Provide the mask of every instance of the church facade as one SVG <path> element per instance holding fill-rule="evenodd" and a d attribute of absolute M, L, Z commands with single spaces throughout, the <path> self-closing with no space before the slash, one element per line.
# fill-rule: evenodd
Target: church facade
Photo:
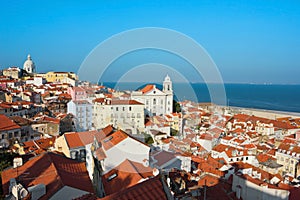
<path fill-rule="evenodd" d="M 163 89 L 161 90 L 156 87 L 156 85 L 152 84 L 147 85 L 142 89 L 137 91 L 133 91 L 131 94 L 131 99 L 136 100 L 144 104 L 145 108 L 145 114 L 151 116 L 159 116 L 168 114 L 172 113 L 173 105 L 173 95 L 172 82 L 169 76 L 167 75 L 164 80 L 163 83 Z"/>

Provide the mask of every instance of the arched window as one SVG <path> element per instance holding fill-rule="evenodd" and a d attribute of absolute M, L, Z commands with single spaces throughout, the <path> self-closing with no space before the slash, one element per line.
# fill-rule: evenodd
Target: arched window
<path fill-rule="evenodd" d="M 156 103 L 156 99 L 154 97 L 153 102 L 154 106 Z"/>

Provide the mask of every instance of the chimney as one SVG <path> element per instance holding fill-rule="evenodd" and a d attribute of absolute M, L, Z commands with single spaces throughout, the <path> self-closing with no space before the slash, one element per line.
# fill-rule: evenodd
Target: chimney
<path fill-rule="evenodd" d="M 155 168 L 153 170 L 153 175 L 156 176 L 159 174 L 159 170 Z"/>
<path fill-rule="evenodd" d="M 16 179 L 15 178 L 11 178 L 10 181 L 9 189 L 9 193 L 13 192 L 12 191 L 12 189 L 16 184 L 17 186 Z"/>
<path fill-rule="evenodd" d="M 15 159 L 14 157 L 13 164 L 13 168 L 16 168 L 23 165 L 23 161 L 21 157 L 16 157 Z"/>
<path fill-rule="evenodd" d="M 12 188 L 12 193 L 15 198 L 15 199 L 19 200 L 17 199 L 23 199 L 29 195 L 28 191 L 20 184 L 16 184 L 18 185 L 14 185 Z"/>

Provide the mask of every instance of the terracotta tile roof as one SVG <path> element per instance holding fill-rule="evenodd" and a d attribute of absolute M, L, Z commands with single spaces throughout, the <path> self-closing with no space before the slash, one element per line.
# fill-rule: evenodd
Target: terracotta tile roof
<path fill-rule="evenodd" d="M 213 138 L 211 134 L 205 133 L 201 135 L 200 138 L 200 139 L 207 140 L 212 140 Z"/>
<path fill-rule="evenodd" d="M 144 94 L 149 92 L 155 88 L 155 85 L 147 85 L 142 89 L 141 90 L 143 94 Z"/>
<path fill-rule="evenodd" d="M 198 159 L 198 169 L 199 169 L 203 172 L 205 172 L 213 174 L 219 176 L 223 176 L 224 174 L 224 172 L 220 171 L 219 168 L 221 168 L 226 163 L 224 159 L 218 159 L 218 160 L 213 158 L 209 156 L 207 159 Z"/>
<path fill-rule="evenodd" d="M 103 185 L 105 190 L 105 194 L 108 195 L 112 194 L 125 189 L 134 185 L 135 185 L 144 179 L 153 176 L 153 172 L 152 168 L 143 166 L 143 164 L 131 161 L 127 159 L 126 160 L 103 176 L 102 177 Z"/>
<path fill-rule="evenodd" d="M 69 147 L 69 149 L 80 147 L 81 147 L 85 146 L 81 140 L 78 134 L 76 133 L 65 133 L 64 136 L 67 143 Z"/>
<path fill-rule="evenodd" d="M 32 123 L 31 120 L 18 116 L 10 116 L 12 117 L 8 117 L 20 126 L 24 126 L 29 125 Z"/>
<path fill-rule="evenodd" d="M 94 130 L 94 131 L 77 132 L 73 132 L 65 133 L 64 136 L 70 149 L 80 147 L 82 147 L 88 144 L 91 144 L 94 140 L 96 137 L 96 140 L 100 142 L 105 136 L 104 132 L 99 132 Z"/>
<path fill-rule="evenodd" d="M 38 150 L 39 148 L 33 140 L 29 141 L 23 142 L 23 147 L 25 154 Z"/>
<path fill-rule="evenodd" d="M 144 104 L 135 100 L 112 100 L 111 103 L 111 105 L 142 105 Z"/>
<path fill-rule="evenodd" d="M 251 149 L 256 148 L 256 145 L 252 143 L 243 145 L 241 146 L 246 149 Z"/>
<path fill-rule="evenodd" d="M 216 151 L 220 153 L 224 151 L 229 148 L 228 146 L 221 144 L 216 145 L 215 148 L 214 146 L 212 150 Z"/>
<path fill-rule="evenodd" d="M 105 197 L 101 199 L 104 200 L 127 200 L 131 199 L 138 200 L 167 200 L 167 198 L 161 181 L 158 175 L 156 177 L 149 179 L 131 187 L 121 191 Z"/>
<path fill-rule="evenodd" d="M 103 139 L 101 142 L 103 146 L 106 151 L 108 150 L 119 143 L 127 138 L 128 136 L 127 134 L 120 130 L 119 130 L 114 133 Z"/>
<path fill-rule="evenodd" d="M 269 155 L 265 154 L 260 154 L 256 156 L 256 157 L 258 161 L 258 162 L 262 163 L 266 162 L 270 160 L 276 160 L 276 159 Z"/>
<path fill-rule="evenodd" d="M 49 148 L 54 147 L 54 142 L 55 144 L 56 137 L 52 137 L 50 138 L 42 138 L 34 141 L 34 142 L 38 147 L 39 148 L 44 150 L 48 150 Z"/>
<path fill-rule="evenodd" d="M 235 137 L 230 136 L 226 136 L 221 139 L 223 140 L 230 140 L 234 138 Z"/>
<path fill-rule="evenodd" d="M 155 165 L 160 166 L 161 166 L 166 163 L 170 161 L 175 158 L 176 158 L 174 154 L 170 152 L 164 151 L 165 150 L 161 151 L 153 156 L 153 157 L 157 162 L 156 161 Z"/>
<path fill-rule="evenodd" d="M 104 128 L 99 131 L 104 134 L 106 136 L 110 135 L 114 130 L 113 126 L 111 125 L 109 125 Z"/>
<path fill-rule="evenodd" d="M 211 187 L 217 185 L 219 183 L 219 179 L 214 176 L 208 174 L 204 176 L 198 181 L 198 186 L 202 186 L 207 185 L 205 186 Z"/>
<path fill-rule="evenodd" d="M 105 153 L 102 148 L 98 148 L 95 152 L 95 155 L 96 157 L 99 161 L 105 159 L 107 157 Z"/>
<path fill-rule="evenodd" d="M 105 98 L 97 98 L 92 101 L 99 103 L 104 103 L 105 102 Z"/>
<path fill-rule="evenodd" d="M 46 194 L 39 199 L 44 200 L 51 198 L 57 191 L 59 191 L 62 187 L 67 186 L 89 192 L 93 194 L 93 187 L 86 169 L 85 163 L 76 161 L 54 153 L 48 152 L 41 155 L 37 156 L 32 159 L 28 161 L 22 166 L 18 167 L 18 177 L 17 174 L 17 170 L 12 168 L 2 171 L 2 179 L 4 194 L 8 194 L 9 184 L 11 178 L 15 178 L 20 180 L 25 188 L 39 184 L 46 184 Z"/>
<path fill-rule="evenodd" d="M 61 98 L 70 99 L 72 99 L 71 95 L 66 93 L 64 93 L 57 95 Z"/>
<path fill-rule="evenodd" d="M 56 124 L 60 124 L 60 119 L 50 117 L 46 116 L 43 116 L 41 120 L 44 121 L 51 122 Z"/>
<path fill-rule="evenodd" d="M 12 120 L 7 117 L 7 116 L 0 114 L 0 131 L 11 130 L 16 129 L 20 129 L 21 127 Z"/>
<path fill-rule="evenodd" d="M 94 141 L 95 137 L 98 142 L 100 142 L 104 137 L 105 139 L 105 135 L 101 132 L 100 132 L 93 130 L 93 131 L 77 132 L 78 135 L 80 139 L 84 145 L 90 144 Z"/>

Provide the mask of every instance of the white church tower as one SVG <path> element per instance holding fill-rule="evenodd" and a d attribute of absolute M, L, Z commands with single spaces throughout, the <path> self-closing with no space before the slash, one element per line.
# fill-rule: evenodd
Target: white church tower
<path fill-rule="evenodd" d="M 163 91 L 166 95 L 165 108 L 165 113 L 168 114 L 172 113 L 173 107 L 173 95 L 172 82 L 169 76 L 167 75 L 164 80 L 163 83 Z"/>
<path fill-rule="evenodd" d="M 31 58 L 31 57 L 28 53 L 27 60 L 24 62 L 23 69 L 29 73 L 36 73 L 35 65 Z"/>

